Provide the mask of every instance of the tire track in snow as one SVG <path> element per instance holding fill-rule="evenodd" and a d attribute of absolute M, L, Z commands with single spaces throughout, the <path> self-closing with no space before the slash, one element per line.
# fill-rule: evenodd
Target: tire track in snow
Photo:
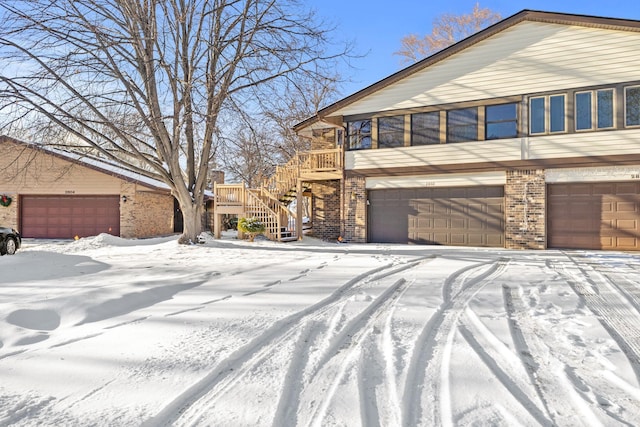
<path fill-rule="evenodd" d="M 555 262 L 553 268 L 560 273 L 579 297 L 583 300 L 590 311 L 594 313 L 600 322 L 622 350 L 628 359 L 638 381 L 640 382 L 640 316 L 635 307 L 630 305 L 626 296 L 622 291 L 605 276 L 597 272 L 591 267 L 568 253 L 563 252 L 570 262 Z"/>
<path fill-rule="evenodd" d="M 263 333 L 219 363 L 216 368 L 202 379 L 190 387 L 162 409 L 158 414 L 142 424 L 148 427 L 162 425 L 194 425 L 201 417 L 215 402 L 217 398 L 235 384 L 252 366 L 271 352 L 280 348 L 282 343 L 295 336 L 300 327 L 300 323 L 306 319 L 313 319 L 322 315 L 351 294 L 354 289 L 365 284 L 400 272 L 418 265 L 422 260 L 434 257 L 428 256 L 404 265 L 389 264 L 370 270 L 348 281 L 327 297 L 315 304 L 276 322 Z"/>
<path fill-rule="evenodd" d="M 459 326 L 460 333 L 488 368 L 530 415 L 541 425 L 550 425 L 551 421 L 544 411 L 539 408 L 543 404 L 539 399 L 536 391 L 530 381 L 527 372 L 523 369 L 519 358 L 484 325 L 471 309 L 467 308 Z"/>
<path fill-rule="evenodd" d="M 324 356 L 319 360 L 303 393 L 311 397 L 305 400 L 314 403 L 315 409 L 308 416 L 308 420 L 301 424 L 313 426 L 321 426 L 323 420 L 340 384 L 349 368 L 355 365 L 359 367 L 358 371 L 362 372 L 362 358 L 358 357 L 361 353 L 363 343 L 370 334 L 379 317 L 393 307 L 413 282 L 402 278 L 391 285 L 346 325 L 332 341 L 330 345 L 324 352 Z M 379 420 L 377 415 L 372 419 L 362 419 L 363 425 L 379 425 Z M 361 404 L 367 398 L 375 398 L 375 394 L 373 395 L 367 391 L 365 396 L 360 397 Z M 371 408 L 374 403 L 369 401 L 366 408 L 361 407 L 361 414 Z M 360 383 L 360 392 L 366 384 Z M 320 401 L 314 401 L 319 397 Z M 373 412 L 377 414 L 377 410 Z"/>
<path fill-rule="evenodd" d="M 437 426 L 452 425 L 448 373 L 451 348 L 458 321 L 467 305 L 481 289 L 503 273 L 508 263 L 504 258 L 474 264 L 462 268 L 453 273 L 445 280 L 443 294 L 445 300 L 440 308 L 426 324 L 418 338 L 412 354 L 407 371 L 403 397 L 402 424 L 407 427 L 420 425 Z M 428 395 L 433 406 L 430 412 L 421 404 L 423 394 Z"/>
<path fill-rule="evenodd" d="M 520 286 L 504 286 L 503 288 L 503 295 L 512 337 L 516 349 L 544 406 L 547 415 L 554 426 L 561 426 L 590 425 L 597 426 L 602 425 L 589 406 L 576 391 L 570 378 L 565 375 L 565 364 L 552 356 L 549 348 L 537 334 L 534 326 L 527 322 L 529 316 L 522 298 L 522 290 Z"/>

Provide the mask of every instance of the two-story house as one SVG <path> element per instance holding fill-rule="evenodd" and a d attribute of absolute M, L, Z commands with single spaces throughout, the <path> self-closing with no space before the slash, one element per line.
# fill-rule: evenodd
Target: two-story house
<path fill-rule="evenodd" d="M 307 186 L 314 198 L 314 232 L 327 239 L 340 235 L 350 242 L 383 242 L 521 248 L 582 248 L 640 250 L 640 21 L 524 10 L 462 41 L 333 104 L 295 127 L 297 133 L 313 138 L 313 149 L 341 148 L 343 173 L 339 179 L 312 182 Z"/>

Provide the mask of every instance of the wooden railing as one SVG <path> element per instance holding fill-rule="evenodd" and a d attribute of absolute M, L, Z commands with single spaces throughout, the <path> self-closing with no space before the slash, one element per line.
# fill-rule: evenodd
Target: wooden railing
<path fill-rule="evenodd" d="M 288 202 L 283 202 L 287 194 L 295 193 L 299 180 L 314 179 L 334 179 L 342 168 L 342 158 L 340 149 L 328 149 L 324 150 L 316 150 L 299 154 L 292 158 L 287 164 L 276 167 L 276 171 L 269 179 L 265 180 L 260 189 L 246 189 L 243 184 L 214 184 L 215 201 L 214 210 L 217 214 L 241 214 L 250 217 L 255 217 L 265 224 L 265 236 L 270 239 L 280 241 L 287 237 L 296 238 L 296 227 L 298 232 L 302 234 L 302 225 L 295 227 L 298 219 L 296 214 L 287 207 Z"/>

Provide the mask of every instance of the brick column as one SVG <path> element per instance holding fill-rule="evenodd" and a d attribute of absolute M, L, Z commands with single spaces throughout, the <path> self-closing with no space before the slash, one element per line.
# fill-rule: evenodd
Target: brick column
<path fill-rule="evenodd" d="M 313 200 L 312 205 L 313 213 L 312 223 L 314 236 L 327 241 L 335 241 L 340 235 L 340 180 L 327 181 L 315 182 L 311 184 L 311 189 L 313 196 Z"/>
<path fill-rule="evenodd" d="M 506 172 L 505 199 L 505 215 L 506 219 L 505 230 L 505 247 L 513 249 L 545 249 L 546 245 L 545 203 L 546 197 L 545 170 L 515 170 Z"/>
<path fill-rule="evenodd" d="M 366 227 L 367 203 L 367 197 L 365 181 L 365 177 L 353 176 L 351 177 L 345 177 L 343 203 L 342 235 L 345 241 L 355 243 L 365 243 L 367 240 Z"/>

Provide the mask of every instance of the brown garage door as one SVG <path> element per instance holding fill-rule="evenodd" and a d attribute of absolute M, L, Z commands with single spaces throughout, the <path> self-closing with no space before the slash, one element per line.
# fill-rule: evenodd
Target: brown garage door
<path fill-rule="evenodd" d="M 92 236 L 102 233 L 108 233 L 119 237 L 120 229 L 119 196 L 22 196 L 21 201 L 21 231 L 24 237 L 39 238 L 68 238 Z"/>
<path fill-rule="evenodd" d="M 547 188 L 548 200 L 548 247 L 560 248 L 627 250 L 640 250 L 640 182 L 614 182 L 610 183 L 591 183 L 549 184 Z"/>
<path fill-rule="evenodd" d="M 422 188 L 410 189 L 395 189 L 373 190 L 369 192 L 369 215 L 368 219 L 369 241 L 385 243 L 406 243 L 504 247 L 504 190 L 502 186 L 491 187 Z"/>

